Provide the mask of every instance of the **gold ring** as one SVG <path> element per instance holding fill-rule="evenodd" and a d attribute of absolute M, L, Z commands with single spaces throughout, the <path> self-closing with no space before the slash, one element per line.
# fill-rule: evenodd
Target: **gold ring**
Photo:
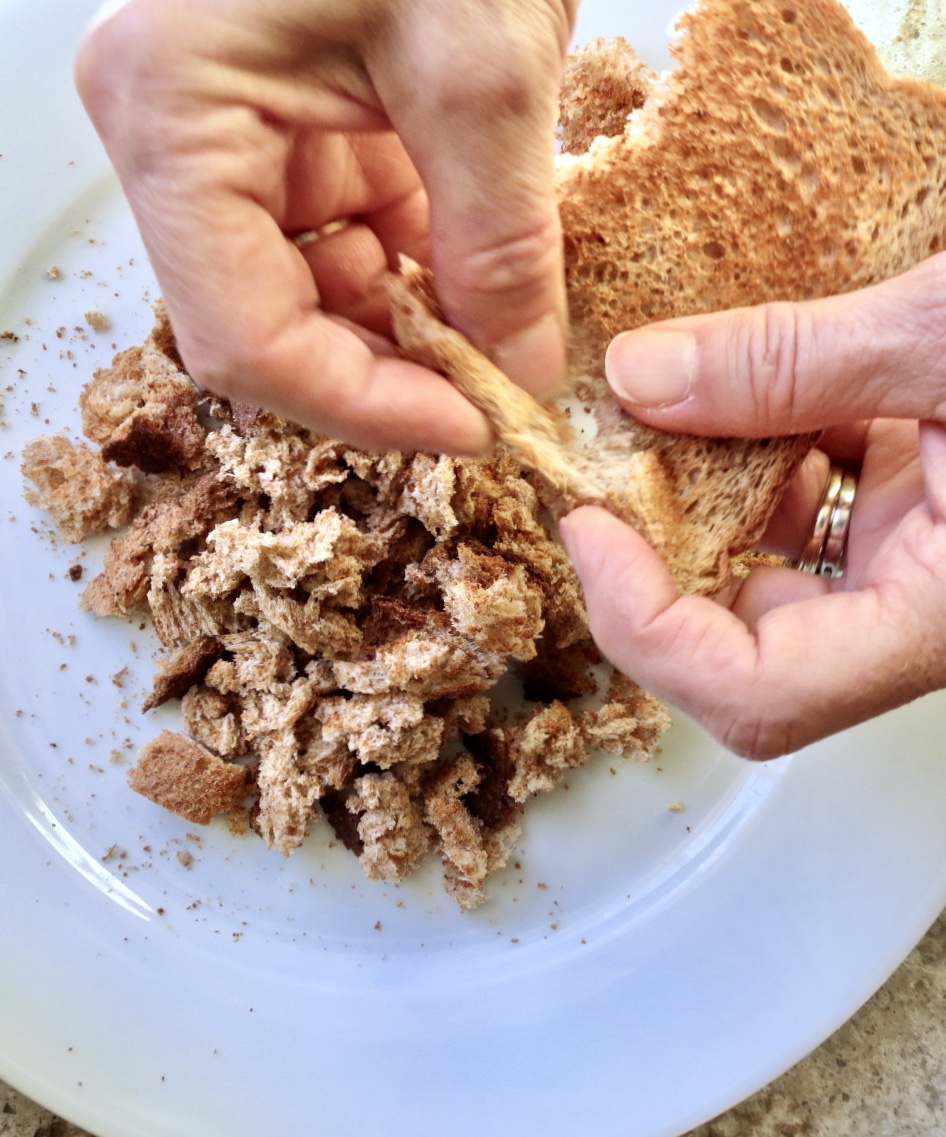
<path fill-rule="evenodd" d="M 857 489 L 857 480 L 854 474 L 834 465 L 829 470 L 828 477 L 812 530 L 799 559 L 791 564 L 796 570 L 826 577 L 837 578 L 843 575 L 853 506 Z"/>

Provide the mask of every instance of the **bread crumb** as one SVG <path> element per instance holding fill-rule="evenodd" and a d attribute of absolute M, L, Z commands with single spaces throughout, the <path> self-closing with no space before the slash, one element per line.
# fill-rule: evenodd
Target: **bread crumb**
<path fill-rule="evenodd" d="M 165 730 L 143 748 L 136 765 L 129 773 L 128 782 L 132 789 L 165 808 L 194 823 L 207 824 L 217 815 L 237 807 L 245 796 L 249 774 L 243 767 L 226 763 L 192 740 L 180 734 Z"/>
<path fill-rule="evenodd" d="M 112 326 L 112 322 L 110 318 L 98 309 L 93 309 L 85 312 L 85 319 L 88 324 L 94 331 L 101 332 L 105 332 L 110 330 Z"/>

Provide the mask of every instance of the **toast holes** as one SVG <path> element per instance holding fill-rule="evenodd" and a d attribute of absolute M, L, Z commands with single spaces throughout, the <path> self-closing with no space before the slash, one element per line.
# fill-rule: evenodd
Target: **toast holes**
<path fill-rule="evenodd" d="M 702 247 L 702 252 L 710 259 L 716 261 L 722 260 L 726 254 L 726 248 L 720 241 L 707 241 Z"/>
<path fill-rule="evenodd" d="M 922 187 L 915 196 L 914 201 L 917 207 L 922 207 L 929 196 L 931 192 L 930 187 Z"/>
<path fill-rule="evenodd" d="M 817 167 L 807 162 L 802 168 L 801 175 L 803 184 L 805 188 L 810 194 L 814 194 L 820 189 L 822 182 L 821 175 Z"/>
<path fill-rule="evenodd" d="M 780 138 L 775 141 L 773 148 L 774 152 L 778 159 L 796 167 L 801 161 L 801 154 L 792 142 L 786 138 Z"/>
<path fill-rule="evenodd" d="M 852 169 L 857 176 L 866 176 L 868 171 L 867 166 L 863 159 L 855 154 L 851 160 Z"/>
<path fill-rule="evenodd" d="M 793 24 L 797 22 L 797 12 L 792 8 L 784 8 L 781 13 L 782 20 L 787 24 Z"/>
<path fill-rule="evenodd" d="M 795 74 L 796 69 L 791 59 L 787 57 L 783 57 L 780 62 L 780 66 L 783 72 L 790 74 Z"/>
<path fill-rule="evenodd" d="M 787 122 L 783 113 L 773 104 L 767 100 L 755 97 L 751 99 L 752 107 L 758 119 L 766 126 L 780 133 L 785 133 L 787 129 Z"/>

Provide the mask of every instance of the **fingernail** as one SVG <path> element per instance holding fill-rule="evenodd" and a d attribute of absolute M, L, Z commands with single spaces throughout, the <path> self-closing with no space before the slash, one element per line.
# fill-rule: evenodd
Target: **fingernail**
<path fill-rule="evenodd" d="M 549 313 L 530 327 L 506 339 L 493 348 L 492 357 L 497 366 L 514 381 L 534 395 L 540 397 L 553 393 L 561 382 L 565 366 L 565 346 L 562 325 L 555 313 Z"/>
<path fill-rule="evenodd" d="M 618 335 L 610 344 L 605 357 L 605 369 L 608 382 L 618 397 L 632 404 L 655 409 L 670 407 L 684 400 L 691 391 L 696 365 L 696 339 L 691 333 L 675 330 L 643 329 Z"/>

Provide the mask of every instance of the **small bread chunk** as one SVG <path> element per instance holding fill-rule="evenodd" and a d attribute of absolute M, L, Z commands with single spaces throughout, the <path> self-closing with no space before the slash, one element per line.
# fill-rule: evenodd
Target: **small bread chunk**
<path fill-rule="evenodd" d="M 363 845 L 362 864 L 368 879 L 392 881 L 403 879 L 418 867 L 427 851 L 430 837 L 419 809 L 404 786 L 390 773 L 375 774 L 371 773 L 357 779 L 355 793 L 348 799 L 347 808 L 358 817 L 358 836 Z"/>
<path fill-rule="evenodd" d="M 560 142 L 563 153 L 578 154 L 587 151 L 596 138 L 620 136 L 626 131 L 629 114 L 643 106 L 656 76 L 639 59 L 623 36 L 612 39 L 596 39 L 572 52 L 566 61 L 560 103 Z"/>
<path fill-rule="evenodd" d="M 130 772 L 128 781 L 131 788 L 155 803 L 195 824 L 208 824 L 217 814 L 238 808 L 242 802 L 248 785 L 248 772 L 244 767 L 225 762 L 198 743 L 181 734 L 166 730 L 142 748 L 138 762 Z"/>
<path fill-rule="evenodd" d="M 133 472 L 117 469 L 84 443 L 75 443 L 62 434 L 37 438 L 24 447 L 21 471 L 34 484 L 25 488 L 24 495 L 29 503 L 45 510 L 50 514 L 62 536 L 71 542 L 78 543 L 91 536 L 122 527 L 130 521 L 134 510 L 136 478 Z"/>
<path fill-rule="evenodd" d="M 136 517 L 127 531 L 111 543 L 105 557 L 103 572 L 91 581 L 83 596 L 83 608 L 97 615 L 126 615 L 145 601 L 151 584 L 151 571 L 157 554 L 177 552 L 182 545 L 203 538 L 237 501 L 237 493 L 233 483 L 211 472 L 147 504 Z"/>
<path fill-rule="evenodd" d="M 226 650 L 224 644 L 214 637 L 202 637 L 188 643 L 162 664 L 155 678 L 151 694 L 143 706 L 144 711 L 151 710 L 169 700 L 182 698 L 193 685 L 203 679 L 212 665 L 222 658 Z"/>
<path fill-rule="evenodd" d="M 156 320 L 151 334 L 145 344 L 117 353 L 110 367 L 98 369 L 80 396 L 84 434 L 102 446 L 104 458 L 123 466 L 135 466 L 149 473 L 196 470 L 203 460 L 205 431 L 199 419 L 198 408 L 201 396 L 194 382 L 183 369 L 164 306 L 160 302 L 155 310 Z"/>

